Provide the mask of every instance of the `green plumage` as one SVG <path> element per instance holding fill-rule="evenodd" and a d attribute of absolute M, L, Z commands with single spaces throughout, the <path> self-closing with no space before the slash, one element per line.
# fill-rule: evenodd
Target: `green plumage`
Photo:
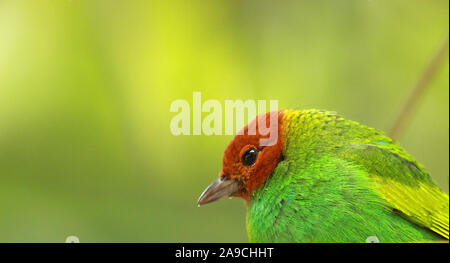
<path fill-rule="evenodd" d="M 366 242 L 367 237 L 376 236 L 380 242 L 424 242 L 441 240 L 448 237 L 448 228 L 449 198 L 433 183 L 425 169 L 409 155 L 395 142 L 377 130 L 343 118 L 333 113 L 313 110 L 305 111 L 291 111 L 285 110 L 281 124 L 282 150 L 283 159 L 260 188 L 254 191 L 249 203 L 247 217 L 247 229 L 250 241 L 255 242 Z"/>

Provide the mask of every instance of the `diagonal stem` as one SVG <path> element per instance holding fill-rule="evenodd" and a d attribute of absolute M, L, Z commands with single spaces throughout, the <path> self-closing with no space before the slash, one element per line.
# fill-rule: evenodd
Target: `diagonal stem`
<path fill-rule="evenodd" d="M 411 92 L 405 104 L 396 119 L 389 132 L 389 136 L 394 139 L 403 131 L 405 125 L 411 117 L 411 115 L 417 104 L 419 100 L 424 94 L 431 81 L 437 72 L 444 59 L 446 56 L 449 46 L 449 36 L 447 32 L 447 35 L 435 52 L 426 66 L 421 73 L 420 77 L 415 83 Z"/>

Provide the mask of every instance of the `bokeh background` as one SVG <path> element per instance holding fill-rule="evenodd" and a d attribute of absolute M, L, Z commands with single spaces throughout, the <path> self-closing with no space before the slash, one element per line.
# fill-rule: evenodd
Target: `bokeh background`
<path fill-rule="evenodd" d="M 280 108 L 318 108 L 336 111 L 349 118 L 383 130 L 388 130 L 405 101 L 408 93 L 435 48 L 447 33 L 449 25 L 449 0 L 346 0 L 340 1 L 192 0 L 150 1 L 62 0 L 42 1 L 0 0 L 0 242 L 64 242 L 68 235 L 77 235 L 81 242 L 246 242 L 245 206 L 242 200 L 227 200 L 197 208 L 196 201 L 200 193 L 217 175 L 221 167 L 222 153 L 232 136 L 173 136 L 168 126 L 174 114 L 169 111 L 170 103 L 177 99 L 192 100 L 192 92 L 201 91 L 203 100 L 248 99 L 278 99 Z M 439 186 L 447 192 L 449 187 L 449 69 L 448 55 L 404 133 L 398 138 L 402 145 L 427 168 Z"/>

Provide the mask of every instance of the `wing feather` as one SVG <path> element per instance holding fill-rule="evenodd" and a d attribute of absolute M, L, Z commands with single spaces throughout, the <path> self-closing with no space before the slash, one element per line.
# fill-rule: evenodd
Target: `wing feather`
<path fill-rule="evenodd" d="M 449 238 L 449 196 L 436 186 L 425 169 L 396 144 L 393 143 L 380 145 L 370 144 L 352 144 L 343 148 L 341 152 L 344 159 L 352 161 L 356 164 L 361 166 L 368 171 L 372 180 L 376 185 L 381 197 L 389 204 L 388 208 L 400 214 L 410 221 L 429 229 L 434 232 L 447 239 Z"/>

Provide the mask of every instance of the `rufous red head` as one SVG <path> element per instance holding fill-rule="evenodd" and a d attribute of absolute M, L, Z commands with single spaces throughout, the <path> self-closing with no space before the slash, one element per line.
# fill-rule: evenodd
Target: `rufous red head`
<path fill-rule="evenodd" d="M 248 202 L 254 190 L 261 186 L 277 165 L 282 155 L 282 136 L 281 129 L 282 111 L 276 111 L 258 116 L 238 133 L 229 144 L 224 153 L 222 170 L 219 174 L 219 178 L 215 181 L 203 192 L 198 201 L 198 205 L 209 203 L 220 199 L 224 197 L 234 196 L 243 198 Z M 268 127 L 276 127 L 268 130 L 271 132 L 261 132 Z M 273 143 L 267 143 L 268 138 L 274 139 Z M 272 126 L 271 119 L 277 122 L 275 126 Z M 276 132 L 276 136 L 271 133 Z M 259 127 L 261 125 L 266 127 Z"/>

